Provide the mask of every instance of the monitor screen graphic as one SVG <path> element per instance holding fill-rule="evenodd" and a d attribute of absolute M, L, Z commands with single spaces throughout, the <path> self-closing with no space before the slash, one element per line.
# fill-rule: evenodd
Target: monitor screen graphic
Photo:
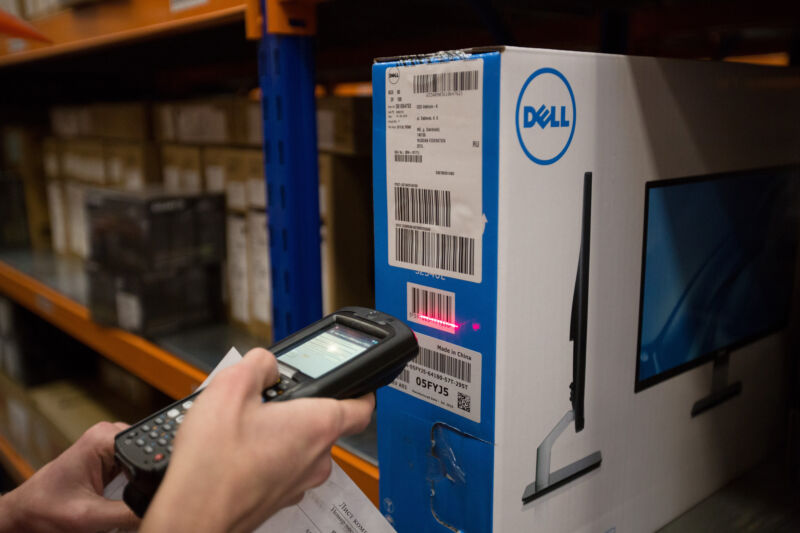
<path fill-rule="evenodd" d="M 782 168 L 647 183 L 636 385 L 637 391 L 711 359 L 716 351 L 734 348 L 782 328 L 787 322 L 793 284 L 796 245 L 797 169 Z"/>

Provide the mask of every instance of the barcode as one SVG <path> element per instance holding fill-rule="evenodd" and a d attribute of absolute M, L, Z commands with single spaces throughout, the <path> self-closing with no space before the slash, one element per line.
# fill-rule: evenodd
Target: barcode
<path fill-rule="evenodd" d="M 396 381 L 400 381 L 405 383 L 409 383 L 410 377 L 410 373 L 408 369 L 404 368 L 401 372 L 396 378 Z"/>
<path fill-rule="evenodd" d="M 465 91 L 478 89 L 479 70 L 468 71 L 450 72 L 431 74 L 422 74 L 414 75 L 413 82 L 413 93 L 443 93 Z"/>
<path fill-rule="evenodd" d="M 395 153 L 394 158 L 395 162 L 403 162 L 422 163 L 422 154 L 402 153 Z"/>
<path fill-rule="evenodd" d="M 410 312 L 418 316 L 422 315 L 425 318 L 431 318 L 451 323 L 455 322 L 454 295 L 451 293 L 448 294 L 433 290 L 427 290 L 423 288 L 411 286 L 411 307 Z"/>
<path fill-rule="evenodd" d="M 395 219 L 401 221 L 450 227 L 451 223 L 451 191 L 445 190 L 423 189 L 399 186 L 395 186 Z"/>
<path fill-rule="evenodd" d="M 471 383 L 471 363 L 437 351 L 426 348 L 420 347 L 418 356 L 412 362 L 416 364 L 447 375 L 465 382 Z"/>
<path fill-rule="evenodd" d="M 398 261 L 423 266 L 465 274 L 474 275 L 475 271 L 475 239 L 471 238 L 405 228 L 396 228 L 396 257 Z"/>

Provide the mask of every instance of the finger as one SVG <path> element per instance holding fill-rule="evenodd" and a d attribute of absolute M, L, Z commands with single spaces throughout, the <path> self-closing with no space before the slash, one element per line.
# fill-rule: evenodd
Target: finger
<path fill-rule="evenodd" d="M 140 524 L 140 520 L 124 502 L 108 500 L 99 496 L 96 500 L 92 501 L 90 510 L 86 519 L 86 523 L 83 529 L 87 531 L 108 531 L 113 529 L 130 530 L 137 530 Z"/>
<path fill-rule="evenodd" d="M 275 356 L 268 351 L 262 348 L 255 348 L 246 353 L 238 365 L 242 365 L 240 369 L 246 368 L 249 375 L 251 375 L 253 385 L 260 394 L 263 389 L 273 386 L 279 381 L 279 374 Z"/>
<path fill-rule="evenodd" d="M 96 424 L 86 431 L 80 440 L 82 444 L 81 448 L 89 459 L 94 459 L 99 463 L 96 471 L 101 475 L 92 480 L 95 488 L 98 493 L 102 492 L 105 483 L 111 479 L 117 470 L 114 455 L 114 438 L 120 431 L 117 425 L 107 422 L 101 422 Z"/>
<path fill-rule="evenodd" d="M 126 423 L 118 421 L 113 423 L 113 424 L 117 429 L 120 432 L 124 431 L 130 427 L 130 425 Z"/>
<path fill-rule="evenodd" d="M 370 423 L 375 405 L 375 396 L 373 392 L 356 399 L 342 400 L 338 402 L 339 406 L 342 411 L 341 416 L 341 426 L 340 431 L 342 436 L 350 435 L 362 432 Z"/>

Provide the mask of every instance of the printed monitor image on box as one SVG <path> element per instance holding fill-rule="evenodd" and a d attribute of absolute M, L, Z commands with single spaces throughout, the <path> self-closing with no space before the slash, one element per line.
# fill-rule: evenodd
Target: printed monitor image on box
<path fill-rule="evenodd" d="M 651 531 L 664 525 L 761 460 L 778 445 L 782 416 L 781 377 L 786 328 L 794 319 L 791 296 L 795 283 L 800 145 L 800 91 L 788 83 L 793 71 L 740 65 L 513 48 L 490 48 L 377 60 L 373 68 L 373 171 L 377 308 L 406 319 L 418 337 L 421 352 L 391 386 L 378 392 L 378 430 L 381 510 L 399 531 Z"/>

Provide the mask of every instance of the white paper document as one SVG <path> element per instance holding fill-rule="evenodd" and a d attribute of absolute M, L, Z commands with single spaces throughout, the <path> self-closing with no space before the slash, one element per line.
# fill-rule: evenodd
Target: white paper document
<path fill-rule="evenodd" d="M 281 510 L 255 530 L 258 533 L 388 533 L 396 532 L 358 487 L 334 461 L 331 474 L 326 482 L 314 489 L 309 490 L 299 504 Z M 235 348 L 231 349 L 202 384 L 201 388 L 206 386 L 221 370 L 238 362 L 242 356 Z M 110 499 L 121 500 L 124 488 L 128 481 L 121 473 L 107 485 L 103 495 Z"/>

